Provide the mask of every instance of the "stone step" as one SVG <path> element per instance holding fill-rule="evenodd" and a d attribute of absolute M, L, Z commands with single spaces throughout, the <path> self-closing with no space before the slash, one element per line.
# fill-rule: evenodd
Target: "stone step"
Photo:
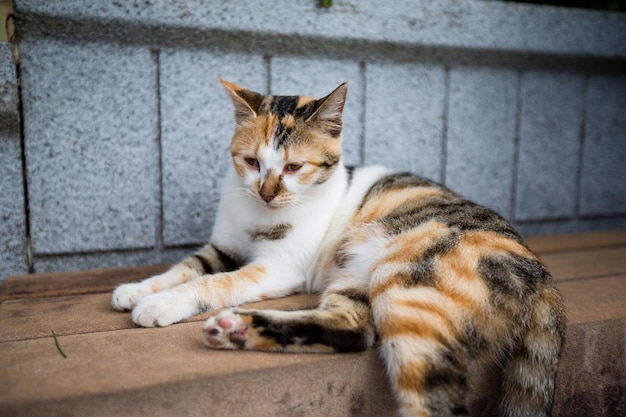
<path fill-rule="evenodd" d="M 227 352 L 204 349 L 200 338 L 201 324 L 213 311 L 167 328 L 145 329 L 135 327 L 127 314 L 116 312 L 110 306 L 110 290 L 120 282 L 142 278 L 163 270 L 164 266 L 9 277 L 0 288 L 0 401 L 0 415 L 15 416 L 57 415 L 140 416 L 202 415 L 221 416 L 369 416 L 394 415 L 394 402 L 376 351 L 348 354 L 276 354 L 253 352 Z M 625 231 L 554 237 L 529 238 L 528 242 L 548 264 L 565 298 L 568 315 L 568 329 L 557 380 L 557 391 L 553 412 L 555 416 L 601 416 L 620 415 L 626 405 L 622 389 L 626 384 L 626 236 Z M 319 299 L 311 295 L 295 296 L 255 303 L 252 307 L 288 309 L 314 307 Z M 487 406 L 490 400 L 490 372 L 472 376 L 479 384 L 471 393 L 475 410 Z M 55 344 L 52 331 L 56 334 L 64 358 Z"/>

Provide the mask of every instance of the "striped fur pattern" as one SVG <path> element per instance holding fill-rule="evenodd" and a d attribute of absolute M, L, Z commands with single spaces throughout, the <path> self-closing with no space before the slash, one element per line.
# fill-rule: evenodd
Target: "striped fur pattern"
<path fill-rule="evenodd" d="M 133 310 L 133 320 L 142 326 L 167 325 L 200 312 L 300 291 L 322 291 L 320 307 L 310 311 L 282 311 L 226 309 L 203 325 L 204 344 L 210 348 L 297 352 L 357 352 L 377 346 L 384 361 L 402 416 L 452 416 L 471 414 L 467 397 L 469 368 L 497 364 L 501 371 L 500 396 L 496 416 L 549 416 L 557 367 L 565 325 L 563 302 L 550 274 L 503 217 L 465 199 L 441 185 L 408 173 L 392 172 L 376 166 L 347 170 L 341 162 L 341 115 L 347 92 L 346 83 L 320 100 L 305 97 L 262 95 L 222 80 L 234 104 L 236 126 L 231 148 L 233 168 L 227 177 L 210 244 L 164 274 L 139 283 L 122 285 L 113 294 L 113 306 L 121 310 Z"/>

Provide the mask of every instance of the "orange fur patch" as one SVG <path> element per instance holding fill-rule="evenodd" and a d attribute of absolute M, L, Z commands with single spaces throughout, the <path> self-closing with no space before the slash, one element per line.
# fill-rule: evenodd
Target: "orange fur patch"
<path fill-rule="evenodd" d="M 310 167 L 307 171 L 299 173 L 298 182 L 302 185 L 306 185 L 312 183 L 317 176 L 318 175 L 318 171 L 317 167 L 312 169 Z"/>
<path fill-rule="evenodd" d="M 413 308 L 427 315 L 434 316 L 438 318 L 436 325 L 426 320 L 422 320 L 415 318 L 418 316 L 407 316 L 396 314 L 387 315 L 383 323 L 379 323 L 378 330 L 380 338 L 384 340 L 399 336 L 411 335 L 441 343 L 453 337 L 454 331 L 449 319 L 450 314 L 434 304 L 415 302 Z"/>
<path fill-rule="evenodd" d="M 316 98 L 304 96 L 299 96 L 296 108 L 300 108 L 304 106 L 315 99 Z"/>
<path fill-rule="evenodd" d="M 231 305 L 229 301 L 235 299 L 234 294 L 239 290 L 258 283 L 267 272 L 263 266 L 259 265 L 248 265 L 240 269 L 232 272 L 218 274 L 207 281 L 203 288 L 204 292 L 202 298 L 207 299 L 217 299 L 219 306 L 223 307 Z M 211 303 L 212 305 L 217 306 L 217 303 Z"/>
<path fill-rule="evenodd" d="M 418 394 L 422 394 L 424 391 L 424 385 L 423 385 L 425 374 L 425 370 L 428 366 L 425 360 L 420 361 L 414 360 L 402 367 L 396 379 L 398 385 L 401 389 Z"/>
<path fill-rule="evenodd" d="M 287 114 L 282 118 L 281 123 L 288 129 L 294 129 L 296 124 L 296 121 L 292 114 Z"/>
<path fill-rule="evenodd" d="M 278 117 L 272 114 L 271 114 L 264 118 L 265 123 L 264 124 L 264 130 L 263 134 L 260 138 L 264 146 L 270 146 L 272 140 L 275 132 L 278 125 Z"/>
<path fill-rule="evenodd" d="M 436 221 L 432 220 L 396 237 L 390 242 L 389 247 L 394 251 L 378 263 L 395 263 L 415 261 L 419 255 L 429 248 L 433 243 L 451 233 L 450 229 L 445 225 Z M 376 268 L 378 264 L 373 266 Z"/>
<path fill-rule="evenodd" d="M 464 234 L 461 239 L 461 243 L 462 247 L 472 247 L 482 255 L 497 252 L 512 254 L 519 256 L 527 257 L 533 260 L 537 261 L 536 256 L 521 244 L 511 239 L 495 233 L 487 231 L 475 231 Z"/>
<path fill-rule="evenodd" d="M 354 222 L 370 222 L 384 216 L 406 204 L 415 201 L 427 198 L 440 197 L 446 195 L 445 192 L 431 187 L 412 187 L 414 188 L 389 190 L 374 198 L 367 201 L 354 218 Z"/>
<path fill-rule="evenodd" d="M 281 183 L 281 174 L 272 169 L 268 170 L 265 178 L 261 186 L 260 191 L 260 195 L 265 196 L 270 195 L 275 196 L 279 194 L 282 188 Z"/>
<path fill-rule="evenodd" d="M 391 253 L 387 256 L 376 263 L 372 267 L 372 271 L 382 268 L 386 265 L 400 264 L 404 264 L 408 265 L 420 257 L 432 244 L 432 243 L 450 233 L 450 229 L 445 225 L 433 220 L 406 233 L 399 235 L 389 243 Z M 384 293 L 390 288 L 403 285 L 410 278 L 407 272 L 391 276 L 386 279 L 379 279 L 372 282 L 370 296 L 373 299 Z"/>
<path fill-rule="evenodd" d="M 389 289 L 404 286 L 405 282 L 410 279 L 409 273 L 397 273 L 393 275 L 388 277 L 382 282 L 378 281 L 372 284 L 370 290 L 370 299 L 374 300 L 378 297 L 386 293 Z"/>

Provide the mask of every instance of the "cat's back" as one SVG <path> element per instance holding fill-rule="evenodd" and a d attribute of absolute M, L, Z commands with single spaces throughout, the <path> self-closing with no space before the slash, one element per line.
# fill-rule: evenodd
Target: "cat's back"
<path fill-rule="evenodd" d="M 521 243 L 521 239 L 517 233 L 502 216 L 490 209 L 467 200 L 444 186 L 425 178 L 406 172 L 397 172 L 384 175 L 374 182 L 365 194 L 355 213 L 355 222 L 373 222 L 383 228 L 388 236 L 394 236 L 410 231 L 431 221 L 445 226 L 457 232 L 479 231 L 490 232 L 509 238 Z"/>
<path fill-rule="evenodd" d="M 506 220 L 494 211 L 465 199 L 442 185 L 410 173 L 395 173 L 379 170 L 363 178 L 360 190 L 355 189 L 354 195 L 361 198 L 351 200 L 353 211 L 336 237 L 331 259 L 326 265 L 328 276 L 347 275 L 358 276 L 363 286 L 369 288 L 371 298 L 383 293 L 387 287 L 399 286 L 405 289 L 431 287 L 449 293 L 451 300 L 460 301 L 459 294 L 471 305 L 479 305 L 487 309 L 494 299 L 524 306 L 544 287 L 553 288 L 552 276 L 525 244 L 520 236 Z M 364 184 L 370 181 L 366 191 Z"/>

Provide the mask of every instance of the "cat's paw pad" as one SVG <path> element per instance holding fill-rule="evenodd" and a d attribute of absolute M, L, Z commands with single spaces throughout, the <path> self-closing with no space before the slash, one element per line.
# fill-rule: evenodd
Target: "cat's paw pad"
<path fill-rule="evenodd" d="M 238 314 L 236 310 L 230 309 L 222 312 L 216 316 L 208 319 L 203 326 L 203 339 L 204 343 L 207 347 L 221 349 L 241 349 L 245 348 L 246 341 L 248 338 L 250 316 L 243 316 Z"/>
<path fill-rule="evenodd" d="M 116 310 L 123 311 L 131 311 L 142 299 L 151 294 L 150 288 L 142 283 L 131 283 L 129 284 L 124 284 L 117 287 L 112 294 L 112 305 Z"/>
<path fill-rule="evenodd" d="M 183 297 L 176 296 L 169 291 L 161 291 L 161 292 L 151 295 L 142 299 L 132 312 L 132 320 L 137 324 L 143 327 L 168 326 L 192 315 L 196 312 L 188 306 Z"/>

